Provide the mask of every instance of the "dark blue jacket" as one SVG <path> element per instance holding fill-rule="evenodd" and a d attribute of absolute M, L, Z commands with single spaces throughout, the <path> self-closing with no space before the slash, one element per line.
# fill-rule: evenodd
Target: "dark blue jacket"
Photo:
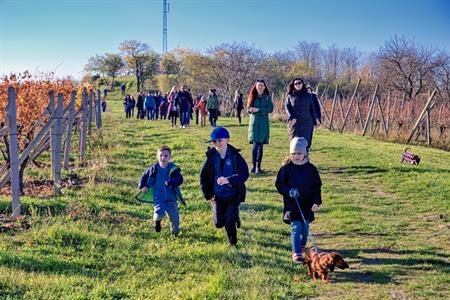
<path fill-rule="evenodd" d="M 181 110 L 187 110 L 193 106 L 193 99 L 191 95 L 188 91 L 182 91 L 178 93 L 178 96 Z"/>
<path fill-rule="evenodd" d="M 139 182 L 139 189 L 141 189 L 145 186 L 150 187 L 146 184 L 149 182 L 149 178 L 156 178 L 156 167 L 158 164 L 157 162 L 156 164 L 148 168 L 142 175 Z M 181 175 L 181 171 L 179 167 L 173 164 L 176 168 L 171 174 L 170 177 L 167 184 L 173 187 L 179 187 L 183 182 L 183 176 Z"/>
<path fill-rule="evenodd" d="M 246 191 L 245 182 L 249 176 L 248 166 L 243 157 L 239 154 L 240 150 L 235 148 L 229 144 L 227 145 L 230 149 L 233 162 L 233 166 L 235 169 L 234 174 L 238 175 L 227 178 L 232 186 L 238 189 L 238 194 L 237 198 L 238 202 L 245 202 Z M 206 159 L 204 162 L 200 172 L 200 178 L 201 188 L 205 199 L 209 200 L 215 196 L 214 191 L 215 167 L 215 155 L 218 151 L 213 147 L 207 149 L 206 155 Z"/>
<path fill-rule="evenodd" d="M 321 115 L 321 110 L 319 102 L 316 94 L 314 93 L 312 93 L 312 98 L 316 115 L 317 119 L 320 123 L 322 122 Z"/>
<path fill-rule="evenodd" d="M 276 182 L 275 184 L 278 191 L 283 197 L 284 204 L 283 213 L 283 219 L 285 220 L 289 219 L 295 221 L 301 221 L 302 219 L 294 199 L 289 196 L 289 192 L 291 188 L 297 188 L 300 194 L 298 200 L 304 216 L 308 222 L 312 222 L 314 219 L 314 214 L 311 209 L 313 204 L 322 205 L 321 192 L 322 183 L 317 168 L 312 164 L 308 162 L 302 165 L 296 165 L 289 161 L 288 163 L 281 167 L 277 175 Z"/>

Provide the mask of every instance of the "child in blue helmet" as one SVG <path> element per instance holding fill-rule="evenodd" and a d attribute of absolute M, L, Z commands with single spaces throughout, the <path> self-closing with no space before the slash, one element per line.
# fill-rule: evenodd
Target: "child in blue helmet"
<path fill-rule="evenodd" d="M 248 165 L 240 154 L 240 150 L 228 144 L 230 137 L 228 130 L 223 127 L 216 127 L 211 133 L 208 142 L 212 142 L 214 147 L 208 148 L 206 154 L 206 158 L 201 169 L 200 176 L 201 187 L 205 199 L 211 202 L 213 214 L 213 220 L 214 224 L 217 228 L 221 228 L 225 227 L 227 234 L 230 246 L 236 246 L 237 242 L 237 227 L 240 227 L 239 210 L 240 203 L 245 201 L 246 190 L 245 183 L 249 176 Z"/>

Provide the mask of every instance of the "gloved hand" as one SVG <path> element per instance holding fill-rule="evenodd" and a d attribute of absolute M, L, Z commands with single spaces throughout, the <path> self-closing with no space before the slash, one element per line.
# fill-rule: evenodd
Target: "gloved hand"
<path fill-rule="evenodd" d="M 295 198 L 299 196 L 299 192 L 297 188 L 291 188 L 289 192 L 289 196 L 293 198 Z"/>

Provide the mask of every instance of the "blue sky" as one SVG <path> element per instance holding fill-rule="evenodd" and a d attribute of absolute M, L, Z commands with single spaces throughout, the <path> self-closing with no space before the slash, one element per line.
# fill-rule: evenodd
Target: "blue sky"
<path fill-rule="evenodd" d="M 413 38 L 419 43 L 450 51 L 450 0 L 444 0 L 309 0 L 170 0 L 170 12 L 168 16 L 168 49 L 183 47 L 205 50 L 223 42 L 246 42 L 270 53 L 293 48 L 301 40 L 317 42 L 324 48 L 333 45 L 340 47 L 355 47 L 364 52 L 376 51 L 387 40 L 395 34 Z M 116 51 L 121 41 L 135 39 L 148 43 L 157 52 L 162 52 L 162 0 L 0 0 L 0 74 L 24 71 L 55 71 L 58 76 L 70 75 L 77 78 L 81 77 L 83 68 L 90 56 Z"/>

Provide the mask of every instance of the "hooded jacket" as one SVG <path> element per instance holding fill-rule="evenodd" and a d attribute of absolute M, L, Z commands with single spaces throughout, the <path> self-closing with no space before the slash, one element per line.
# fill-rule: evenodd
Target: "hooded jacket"
<path fill-rule="evenodd" d="M 239 203 L 241 202 L 245 202 L 246 190 L 245 181 L 249 178 L 249 173 L 247 164 L 243 158 L 240 154 L 240 149 L 236 149 L 236 148 L 229 144 L 227 145 L 231 152 L 231 158 L 233 162 L 234 173 L 236 176 L 229 177 L 228 180 L 232 187 L 238 190 L 237 198 Z M 208 200 L 212 199 L 215 195 L 214 191 L 215 167 L 215 156 L 217 151 L 213 146 L 206 151 L 206 159 L 203 163 L 200 173 L 200 182 L 202 191 L 205 199 Z"/>

